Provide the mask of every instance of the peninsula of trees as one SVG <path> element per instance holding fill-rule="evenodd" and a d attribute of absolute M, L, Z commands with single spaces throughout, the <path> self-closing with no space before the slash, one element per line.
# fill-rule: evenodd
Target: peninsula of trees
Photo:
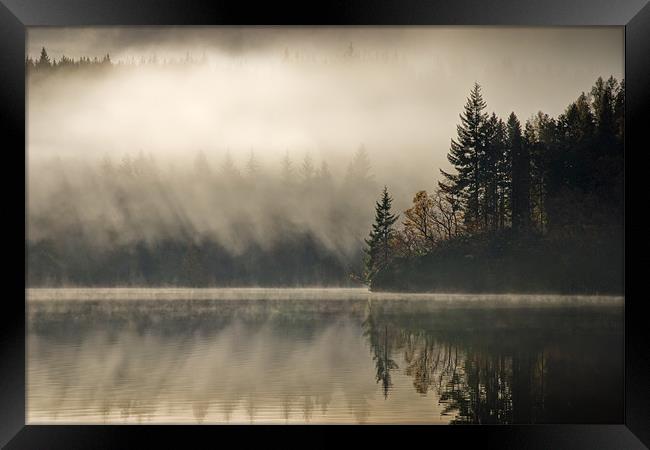
<path fill-rule="evenodd" d="M 387 187 L 376 204 L 375 222 L 366 243 L 363 279 L 374 290 L 416 291 L 551 292 L 619 293 L 623 292 L 624 84 L 611 77 L 607 80 L 599 78 L 588 94 L 582 93 L 557 119 L 540 112 L 522 124 L 513 112 L 505 120 L 487 112 L 480 85 L 474 85 L 461 115 L 456 137 L 451 142 L 448 157 L 452 170 L 441 170 L 442 180 L 431 194 L 423 190 L 414 194 L 413 205 L 399 216 L 391 210 L 391 200 Z"/>

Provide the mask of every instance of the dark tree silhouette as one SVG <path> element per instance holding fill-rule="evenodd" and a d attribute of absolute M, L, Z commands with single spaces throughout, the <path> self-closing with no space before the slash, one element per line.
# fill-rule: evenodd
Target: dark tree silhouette
<path fill-rule="evenodd" d="M 482 214 L 483 227 L 487 230 L 493 230 L 505 227 L 506 209 L 509 204 L 510 175 L 507 171 L 510 167 L 510 151 L 505 141 L 505 128 L 502 120 L 493 113 L 484 124 L 485 151 L 480 160 L 481 181 L 484 187 Z"/>
<path fill-rule="evenodd" d="M 524 141 L 522 136 L 521 125 L 514 112 L 509 115 L 507 124 L 508 142 L 508 146 L 512 159 L 512 173 L 511 177 L 512 189 L 512 226 L 515 231 L 525 231 L 529 228 L 530 208 L 530 162 L 529 147 Z"/>
<path fill-rule="evenodd" d="M 370 284 L 372 289 L 406 290 L 517 291 L 540 292 L 546 290 L 564 292 L 621 293 L 623 277 L 622 251 L 623 221 L 623 136 L 624 84 L 611 77 L 606 81 L 599 77 L 589 95 L 582 93 L 555 120 L 541 111 L 527 121 L 523 130 L 515 114 L 511 113 L 506 124 L 494 114 L 487 116 L 478 83 L 471 91 L 457 128 L 458 137 L 452 141 L 448 157 L 455 171 L 451 173 L 441 170 L 444 179 L 438 183 L 441 190 L 450 200 L 460 199 L 458 214 L 444 214 L 431 207 L 430 196 L 420 190 L 406 216 L 418 219 L 406 221 L 393 243 L 398 257 L 376 271 Z M 445 224 L 445 217 L 455 218 L 464 217 L 465 226 L 453 233 L 442 232 L 443 239 L 431 239 L 429 249 L 417 243 L 419 235 L 428 235 L 430 223 Z"/>
<path fill-rule="evenodd" d="M 446 181 L 440 184 L 440 187 L 453 193 L 461 195 L 464 201 L 465 217 L 465 222 L 468 227 L 476 228 L 480 227 L 480 203 L 482 192 L 481 160 L 485 151 L 485 130 L 484 125 L 487 119 L 487 115 L 484 111 L 487 105 L 483 99 L 480 85 L 476 82 L 464 107 L 464 112 L 460 115 L 461 123 L 457 127 L 457 139 L 452 139 L 448 159 L 457 172 L 453 174 L 440 170 Z"/>
<path fill-rule="evenodd" d="M 52 63 L 50 58 L 45 48 L 46 47 L 43 47 L 40 54 L 40 57 L 36 65 L 38 69 L 43 69 L 48 68 L 52 66 Z"/>
<path fill-rule="evenodd" d="M 386 185 L 382 192 L 382 196 L 380 200 L 376 202 L 375 209 L 375 221 L 372 226 L 369 236 L 365 241 L 366 245 L 365 252 L 365 264 L 364 277 L 366 281 L 370 281 L 376 272 L 381 268 L 386 266 L 390 260 L 391 252 L 391 241 L 394 235 L 394 223 L 398 220 L 398 216 L 391 213 L 391 209 L 392 199 L 389 195 Z"/>

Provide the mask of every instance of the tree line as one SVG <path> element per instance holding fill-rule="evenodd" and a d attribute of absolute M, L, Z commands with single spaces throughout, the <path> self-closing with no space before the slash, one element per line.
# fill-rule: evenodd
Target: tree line
<path fill-rule="evenodd" d="M 27 266 L 29 286 L 105 286 L 124 285 L 147 286 L 279 286 L 348 285 L 356 283 L 348 277 L 351 270 L 361 262 L 361 243 L 364 228 L 373 215 L 370 201 L 377 187 L 367 150 L 361 145 L 341 173 L 331 171 L 325 160 L 317 161 L 307 152 L 298 160 L 285 153 L 274 171 L 263 165 L 252 150 L 239 165 L 228 151 L 215 165 L 202 151 L 197 153 L 192 164 L 167 166 L 142 152 L 115 160 L 108 157 L 92 162 L 54 160 L 30 166 L 28 214 Z"/>
<path fill-rule="evenodd" d="M 573 282 L 551 276 L 528 285 L 521 279 L 509 284 L 498 278 L 531 278 L 522 270 L 509 273 L 509 267 L 479 285 L 483 288 L 501 290 L 509 287 L 547 290 L 555 286 L 561 290 L 620 290 L 622 281 L 622 248 L 624 161 L 623 157 L 625 84 L 612 77 L 606 80 L 598 78 L 588 94 L 583 92 L 556 119 L 540 111 L 522 125 L 513 111 L 505 120 L 488 111 L 479 83 L 473 85 L 457 126 L 457 136 L 451 140 L 448 158 L 452 170 L 440 170 L 442 179 L 431 194 L 423 190 L 416 193 L 411 207 L 403 212 L 401 225 L 398 216 L 391 211 L 391 198 L 386 187 L 375 207 L 375 220 L 366 242 L 363 278 L 369 285 L 379 288 L 409 287 L 397 279 L 398 271 L 403 282 L 418 271 L 417 289 L 442 287 L 455 290 L 463 285 L 463 268 L 474 267 L 478 270 L 497 263 L 512 266 L 542 252 L 550 258 L 550 246 L 564 252 L 559 262 L 564 261 L 566 270 L 581 271 Z M 605 284 L 591 284 L 603 270 L 609 270 Z M 600 270 L 592 270 L 595 261 L 605 264 Z M 547 270 L 537 266 L 532 278 Z M 585 267 L 582 262 L 592 256 L 597 258 Z M 443 276 L 439 274 L 445 270 L 453 272 Z"/>
<path fill-rule="evenodd" d="M 113 64 L 108 53 L 100 58 L 96 56 L 92 58 L 83 56 L 76 59 L 63 55 L 57 60 L 49 55 L 45 47 L 42 47 L 40 54 L 38 58 L 27 57 L 25 62 L 28 73 L 35 71 L 44 71 L 56 68 L 75 67 L 100 66 L 109 66 Z"/>
<path fill-rule="evenodd" d="M 80 69 L 85 70 L 114 68 L 119 67 L 146 65 L 162 65 L 166 66 L 200 64 L 205 63 L 206 60 L 205 53 L 198 57 L 192 55 L 188 52 L 183 58 L 161 58 L 156 55 L 124 58 L 118 61 L 112 61 L 110 53 L 99 56 L 81 56 L 77 58 L 67 56 L 64 54 L 57 59 L 53 57 L 48 53 L 46 48 L 42 47 L 38 57 L 27 56 L 25 60 L 25 66 L 27 74 L 50 74 L 60 70 Z"/>
<path fill-rule="evenodd" d="M 202 64 L 206 62 L 205 52 L 199 56 L 191 55 L 188 51 L 183 58 L 158 57 L 157 55 L 124 58 L 117 62 L 111 59 L 110 53 L 93 57 L 83 56 L 76 58 L 62 55 L 57 59 L 50 56 L 46 48 L 42 47 L 38 57 L 28 56 L 25 60 L 25 66 L 28 73 L 50 73 L 57 69 L 67 69 L 82 68 L 86 69 L 99 68 L 108 68 L 118 66 L 129 66 L 150 64 L 161 65 L 177 65 Z M 329 56 L 319 57 L 285 47 L 279 55 L 279 61 L 283 63 L 312 63 L 324 65 L 329 65 L 344 62 L 364 62 L 371 61 L 392 64 L 403 62 L 404 56 L 395 51 L 391 52 L 387 51 L 360 51 L 351 42 L 338 52 Z M 245 57 L 237 57 L 234 61 L 243 62 Z"/>

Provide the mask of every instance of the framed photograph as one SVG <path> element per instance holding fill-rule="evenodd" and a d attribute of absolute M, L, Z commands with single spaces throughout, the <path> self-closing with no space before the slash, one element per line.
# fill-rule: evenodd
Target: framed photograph
<path fill-rule="evenodd" d="M 338 430 L 403 443 L 402 432 L 435 442 L 503 448 L 646 448 L 650 443 L 648 352 L 643 297 L 631 296 L 630 193 L 630 162 L 642 169 L 649 107 L 650 6 L 643 0 L 611 5 L 578 1 L 521 2 L 356 1 L 295 5 L 210 2 L 0 0 L 2 121 L 7 177 L 8 200 L 17 212 L 6 211 L 7 233 L 24 233 L 24 275 L 8 278 L 3 332 L 2 445 L 8 448 L 121 448 L 154 442 L 175 448 L 232 437 L 242 443 L 261 432 L 266 442 L 300 433 L 324 446 L 339 443 Z"/>

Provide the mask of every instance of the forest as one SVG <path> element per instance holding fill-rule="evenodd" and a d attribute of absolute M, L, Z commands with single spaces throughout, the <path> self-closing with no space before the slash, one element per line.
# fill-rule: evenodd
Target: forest
<path fill-rule="evenodd" d="M 400 215 L 391 210 L 392 199 L 386 186 L 375 208 L 375 220 L 366 242 L 363 279 L 375 290 L 422 291 L 531 292 L 556 292 L 623 293 L 624 142 L 624 82 L 611 77 L 606 81 L 599 77 L 588 94 L 582 93 L 556 119 L 540 112 L 522 124 L 513 111 L 505 121 L 494 113 L 488 114 L 479 83 L 474 85 L 467 100 L 448 153 L 448 160 L 453 170 L 440 170 L 443 179 L 432 193 L 422 190 L 414 195 L 412 206 Z"/>
<path fill-rule="evenodd" d="M 393 211 L 391 191 L 373 175 L 370 155 L 363 145 L 357 146 L 342 173 L 333 172 L 325 159 L 318 161 L 307 151 L 289 148 L 277 167 L 265 167 L 252 149 L 245 162 L 235 160 L 226 149 L 218 164 L 201 151 L 188 154 L 186 165 L 165 164 L 138 148 L 128 155 L 107 155 L 99 162 L 77 162 L 54 156 L 40 168 L 38 180 L 30 179 L 26 252 L 28 286 L 333 286 L 368 285 L 372 291 L 558 292 L 619 293 L 623 291 L 623 196 L 624 82 L 612 78 L 599 78 L 589 92 L 580 94 L 557 118 L 540 112 L 522 123 L 513 112 L 505 119 L 489 112 L 479 84 L 472 87 L 448 152 L 449 167 L 431 170 L 431 185 L 413 194 L 412 205 L 404 211 Z M 44 48 L 37 60 L 26 58 L 27 79 L 77 71 L 104 71 L 120 65 L 137 67 L 139 63 L 115 63 L 108 54 L 102 58 L 50 58 Z M 139 64 L 161 64 L 152 59 Z"/>
<path fill-rule="evenodd" d="M 349 286 L 360 284 L 348 275 L 361 265 L 363 232 L 372 217 L 372 200 L 377 189 L 368 153 L 362 144 L 351 151 L 341 170 L 332 171 L 325 159 L 319 160 L 305 149 L 288 149 L 278 160 L 264 161 L 253 148 L 237 159 L 228 149 L 188 151 L 186 161 L 166 161 L 142 149 L 129 154 L 106 154 L 98 160 L 73 158 L 59 155 L 30 163 L 28 173 L 27 281 L 29 286 Z M 41 82 L 30 77 L 35 74 L 45 78 L 54 74 L 65 76 L 66 71 L 110 71 L 118 65 L 109 58 L 73 60 L 65 57 L 53 62 L 44 48 L 38 61 L 26 60 L 30 83 Z M 137 65 L 123 64 L 137 71 Z M 145 60 L 144 65 L 159 63 Z"/>
<path fill-rule="evenodd" d="M 107 157 L 99 165 L 75 165 L 60 162 L 48 164 L 47 179 L 38 179 L 42 188 L 31 193 L 28 232 L 28 279 L 31 286 L 277 286 L 352 285 L 358 283 L 348 275 L 361 261 L 361 234 L 372 215 L 371 201 L 376 189 L 365 148 L 358 148 L 343 177 L 334 178 L 324 161 L 317 165 L 308 153 L 296 163 L 286 154 L 278 171 L 266 170 L 258 164 L 253 152 L 243 168 L 238 168 L 228 153 L 217 167 L 212 167 L 201 152 L 189 168 L 159 167 L 154 158 L 143 153 L 128 155 L 115 162 Z"/>

